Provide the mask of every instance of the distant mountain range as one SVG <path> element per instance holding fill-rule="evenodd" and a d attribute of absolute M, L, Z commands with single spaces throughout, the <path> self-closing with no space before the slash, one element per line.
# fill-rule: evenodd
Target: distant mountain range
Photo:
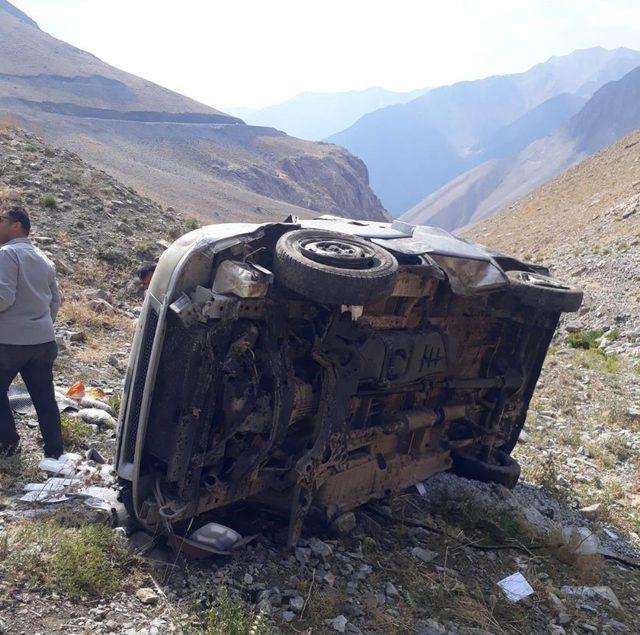
<path fill-rule="evenodd" d="M 611 81 L 618 80 L 640 64 L 640 52 L 622 48 L 609 51 L 602 48 L 593 48 L 550 59 L 522 73 L 459 83 L 430 90 L 423 95 L 405 104 L 388 106 L 365 115 L 349 128 L 328 137 L 327 141 L 341 145 L 366 162 L 372 187 L 392 214 L 399 215 L 411 209 L 405 217 L 420 222 L 441 222 L 449 228 L 465 225 L 465 218 L 459 222 L 455 217 L 465 205 L 458 200 L 458 192 L 470 190 L 484 198 L 502 181 L 507 159 L 521 153 L 533 142 L 554 132 L 579 111 L 599 88 Z M 427 197 L 437 191 L 440 208 L 433 214 L 421 211 L 437 202 Z"/>
<path fill-rule="evenodd" d="M 70 149 L 89 162 L 154 199 L 205 219 L 264 221 L 293 214 L 307 217 L 322 212 L 368 219 L 386 218 L 382 205 L 369 187 L 365 164 L 340 147 L 295 139 L 276 129 L 245 125 L 244 121 L 101 62 L 97 57 L 45 34 L 30 17 L 5 0 L 0 0 L 0 123 L 21 126 L 44 137 L 46 141 Z"/>
<path fill-rule="evenodd" d="M 464 173 L 427 197 L 401 217 L 408 222 L 435 225 L 450 229 L 459 228 L 491 215 L 592 154 L 640 127 L 640 66 L 616 81 L 611 81 L 600 88 L 579 111 L 550 134 L 534 141 L 518 152 L 504 158 L 489 160 Z"/>
<path fill-rule="evenodd" d="M 231 110 L 232 114 L 242 118 L 251 125 L 274 127 L 296 137 L 317 141 L 321 140 L 350 126 L 365 114 L 389 105 L 406 103 L 426 93 L 428 89 L 420 89 L 409 92 L 392 92 L 379 87 L 372 87 L 365 90 L 333 93 L 322 93 L 308 92 L 302 93 L 285 102 L 261 109 L 240 108 Z"/>

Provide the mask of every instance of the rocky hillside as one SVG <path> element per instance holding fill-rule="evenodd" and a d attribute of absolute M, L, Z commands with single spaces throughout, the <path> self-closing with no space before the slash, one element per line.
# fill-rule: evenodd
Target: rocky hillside
<path fill-rule="evenodd" d="M 471 228 L 467 235 L 498 250 L 549 265 L 555 275 L 584 289 L 585 299 L 579 313 L 564 317 L 526 428 L 531 440 L 520 448 L 529 470 L 552 466 L 554 484 L 593 508 L 597 515 L 617 520 L 637 541 L 640 533 L 640 266 L 640 132 L 634 133 L 559 176 L 498 215 Z"/>
<path fill-rule="evenodd" d="M 638 346 L 625 306 L 637 286 L 637 214 L 633 197 L 640 144 L 620 149 L 604 167 L 618 166 L 621 177 L 616 185 L 598 165 L 589 175 L 594 187 L 580 199 L 583 181 L 568 178 L 526 213 L 513 215 L 525 224 L 500 233 L 488 225 L 478 230 L 488 242 L 517 251 L 534 248 L 531 258 L 559 259 L 561 269 L 583 283 L 604 283 L 626 299 L 612 309 L 604 300 L 605 288 L 587 294 L 587 311 L 566 323 L 550 356 L 518 453 L 527 479 L 511 491 L 445 474 L 426 482 L 423 495 L 412 490 L 341 516 L 330 528 L 309 524 L 295 551 L 285 549 L 286 522 L 248 505 L 219 520 L 256 539 L 235 555 L 185 564 L 163 544 L 143 532 L 131 533 L 110 510 L 88 508 L 79 498 L 48 504 L 19 501 L 25 483 L 42 481 L 37 428 L 32 413 L 17 416 L 24 449 L 17 459 L 0 459 L 0 633 L 113 633 L 125 635 L 315 633 L 451 635 L 637 633 L 637 601 L 640 596 L 638 456 L 640 448 L 640 390 L 631 364 Z M 170 239 L 194 224 L 82 162 L 76 155 L 47 145 L 28 132 L 0 130 L 0 198 L 26 204 L 34 221 L 33 239 L 56 260 L 65 300 L 56 329 L 62 351 L 56 365 L 56 386 L 63 391 L 78 380 L 103 392 L 115 411 L 134 321 L 141 299 L 130 279 L 137 261 L 154 257 Z M 95 424 L 67 413 L 62 419 L 68 448 L 83 453 L 92 446 L 112 461 L 115 431 L 108 415 Z M 608 230 L 597 234 L 599 242 L 575 243 L 580 259 L 574 264 L 572 247 L 563 251 L 558 225 L 536 239 L 532 214 L 548 205 L 548 222 L 558 207 L 572 209 L 576 236 L 591 241 L 590 219 L 602 220 Z M 533 587 L 533 595 L 512 604 L 497 583 L 519 571 Z M 595 328 L 609 330 L 597 349 L 573 349 L 565 340 L 569 332 L 590 342 Z M 104 480 L 99 463 L 85 462 L 89 479 Z M 627 246 L 612 247 L 626 235 Z"/>
<path fill-rule="evenodd" d="M 517 152 L 499 160 L 490 160 L 466 172 L 432 194 L 403 215 L 403 220 L 421 224 L 431 224 L 452 230 L 466 226 L 494 213 L 598 150 L 640 127 L 640 68 L 636 68 L 617 81 L 611 81 L 598 90 L 573 116 L 551 134 L 539 138 Z"/>
<path fill-rule="evenodd" d="M 4 0 L 0 1 L 0 117 L 43 136 L 49 142 L 68 149 L 129 185 L 166 205 L 172 205 L 204 219 L 262 220 L 292 213 L 306 217 L 318 212 L 372 219 L 384 219 L 384 208 L 369 187 L 366 166 L 340 147 L 299 140 L 271 128 L 248 126 L 240 120 L 108 65 L 95 57 L 46 34 L 28 17 Z"/>
<path fill-rule="evenodd" d="M 33 20 L 6 0 L 0 0 L 0 98 L 4 104 L 11 100 L 46 102 L 50 104 L 71 105 L 107 110 L 144 112 L 150 111 L 201 115 L 202 121 L 233 123 L 238 120 L 223 113 L 143 79 L 110 66 L 91 54 L 76 48 L 43 32 Z"/>
<path fill-rule="evenodd" d="M 17 129 L 0 128 L 0 202 L 23 204 L 31 213 L 33 225 L 32 238 L 55 262 L 61 281 L 61 287 L 65 300 L 59 319 L 61 354 L 59 366 L 73 368 L 71 377 L 109 384 L 113 389 L 117 387 L 132 331 L 132 320 L 139 298 L 124 291 L 126 284 L 134 278 L 136 269 L 142 261 L 155 260 L 171 241 L 199 223 L 193 219 L 187 221 L 172 208 L 165 208 L 124 186 L 105 173 L 90 166 L 69 151 L 47 145 L 38 137 Z M 71 349 L 70 333 L 81 332 L 82 352 Z M 96 331 L 100 336 L 87 338 L 87 329 Z M 75 358 L 75 351 L 80 353 L 80 365 Z"/>

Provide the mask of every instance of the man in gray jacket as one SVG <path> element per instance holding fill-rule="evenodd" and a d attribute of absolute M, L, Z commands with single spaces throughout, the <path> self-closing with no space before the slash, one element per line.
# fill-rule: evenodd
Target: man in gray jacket
<path fill-rule="evenodd" d="M 19 438 L 8 398 L 8 389 L 15 377 L 20 374 L 30 394 L 36 410 L 43 439 L 45 456 L 58 458 L 63 451 L 59 410 L 55 398 L 53 380 L 53 363 L 57 355 L 53 324 L 60 304 L 54 265 L 39 249 L 35 248 L 28 237 L 31 225 L 28 213 L 20 206 L 0 207 L 0 454 L 11 455 L 19 451 Z"/>

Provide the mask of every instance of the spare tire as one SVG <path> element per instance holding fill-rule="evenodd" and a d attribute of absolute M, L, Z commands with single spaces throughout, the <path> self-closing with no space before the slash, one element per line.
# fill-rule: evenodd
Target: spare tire
<path fill-rule="evenodd" d="M 276 245 L 274 263 L 274 273 L 278 281 L 289 289 L 319 303 L 338 305 L 362 305 L 374 302 L 391 294 L 394 287 L 398 264 L 394 256 L 378 245 L 357 237 L 323 230 L 303 229 L 289 232 L 280 237 Z"/>
<path fill-rule="evenodd" d="M 578 288 L 556 279 L 542 274 L 524 271 L 507 271 L 506 274 L 509 280 L 511 289 L 523 305 L 545 310 L 559 312 L 574 312 L 578 310 L 582 302 L 583 292 Z"/>
<path fill-rule="evenodd" d="M 495 447 L 491 452 L 488 462 L 480 459 L 473 450 L 458 450 L 452 453 L 453 463 L 452 469 L 454 473 L 469 479 L 485 482 L 497 483 L 511 489 L 517 484 L 520 476 L 521 470 L 517 461 L 507 453 Z"/>

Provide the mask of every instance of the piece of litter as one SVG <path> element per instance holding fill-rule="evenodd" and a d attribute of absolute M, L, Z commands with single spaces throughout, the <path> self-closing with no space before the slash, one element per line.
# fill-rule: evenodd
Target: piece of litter
<path fill-rule="evenodd" d="M 67 496 L 58 492 L 61 490 L 46 491 L 48 490 L 40 490 L 38 491 L 29 491 L 18 500 L 28 502 L 55 503 L 69 500 Z"/>
<path fill-rule="evenodd" d="M 65 396 L 72 399 L 79 401 L 85 396 L 85 385 L 80 381 L 75 383 L 66 391 Z"/>
<path fill-rule="evenodd" d="M 61 455 L 58 459 L 59 461 L 76 465 L 80 463 L 84 459 L 81 455 L 77 453 L 68 452 Z"/>
<path fill-rule="evenodd" d="M 56 475 L 60 475 L 64 477 L 72 477 L 76 475 L 76 470 L 72 463 L 45 457 L 39 464 L 39 469 Z"/>
<path fill-rule="evenodd" d="M 508 600 L 514 603 L 534 593 L 533 589 L 521 573 L 518 572 L 509 576 L 498 582 L 498 584 L 503 590 Z"/>
<path fill-rule="evenodd" d="M 52 477 L 41 483 L 30 483 L 24 486 L 24 491 L 57 491 L 64 490 L 65 488 L 78 483 L 77 479 L 67 478 Z"/>
<path fill-rule="evenodd" d="M 232 529 L 223 525 L 217 523 L 211 522 L 194 531 L 189 537 L 191 541 L 205 545 L 221 551 L 226 551 L 232 548 L 242 537 L 239 533 Z"/>
<path fill-rule="evenodd" d="M 426 490 L 425 486 L 423 482 L 417 482 L 415 486 L 418 492 L 422 497 L 426 497 Z"/>
<path fill-rule="evenodd" d="M 112 507 L 112 504 L 102 499 L 96 498 L 88 498 L 83 502 L 86 506 L 92 509 L 97 509 L 102 510 L 111 511 Z"/>
<path fill-rule="evenodd" d="M 96 486 L 90 486 L 73 493 L 77 496 L 100 499 L 106 501 L 111 501 L 115 502 L 117 499 L 117 493 L 114 489 Z"/>

